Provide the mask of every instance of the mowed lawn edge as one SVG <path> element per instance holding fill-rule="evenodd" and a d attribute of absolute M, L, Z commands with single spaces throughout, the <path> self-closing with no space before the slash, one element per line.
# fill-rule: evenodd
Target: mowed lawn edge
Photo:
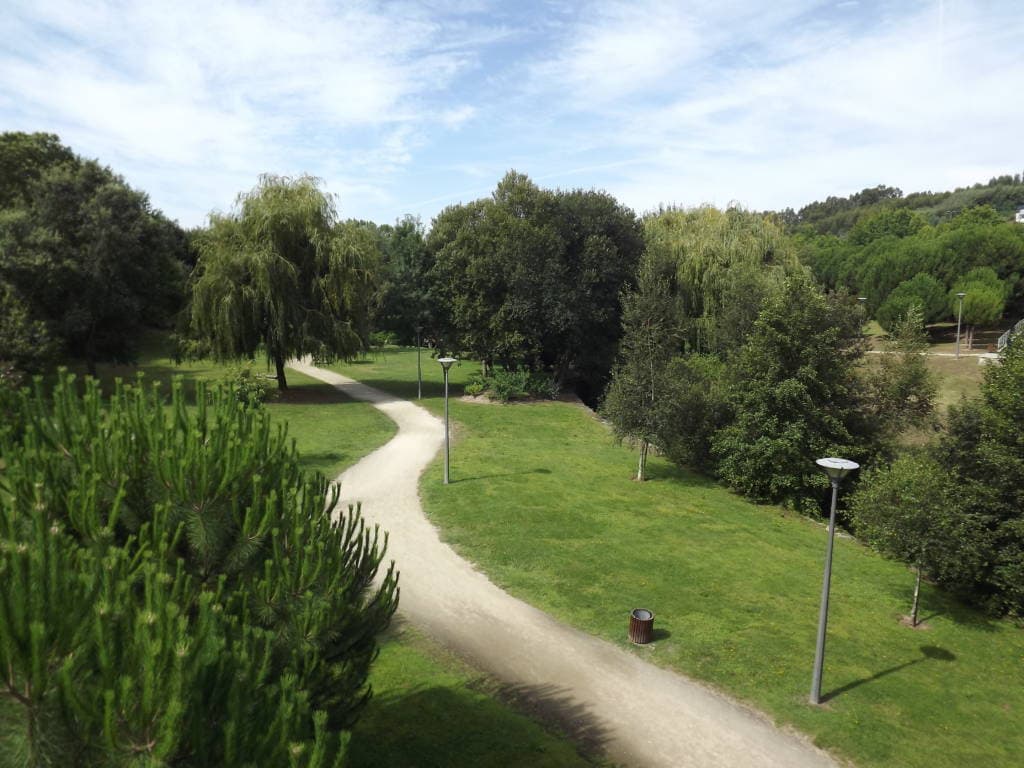
<path fill-rule="evenodd" d="M 953 766 L 970 759 L 994 766 L 1018 766 L 1024 742 L 1024 631 L 1009 621 L 991 620 L 926 584 L 922 598 L 926 629 L 912 630 L 899 622 L 909 608 L 913 576 L 903 565 L 884 559 L 845 535 L 837 540 L 823 690 L 826 704 L 818 709 L 808 704 L 826 533 L 823 524 L 776 507 L 753 505 L 707 479 L 654 458 L 649 483 L 632 482 L 636 453 L 613 442 L 607 428 L 582 406 L 556 402 L 501 405 L 461 401 L 461 385 L 476 366 L 466 361 L 452 368 L 452 484 L 442 486 L 440 458 L 425 473 L 421 487 L 425 508 L 448 542 L 509 592 L 580 628 L 626 647 L 627 612 L 644 606 L 656 612 L 654 644 L 633 650 L 655 663 L 700 679 L 813 737 L 817 744 L 860 765 Z M 415 352 L 396 350 L 372 360 L 334 366 L 340 372 L 403 397 L 416 397 Z M 424 406 L 439 416 L 443 411 L 440 367 L 424 353 Z"/>

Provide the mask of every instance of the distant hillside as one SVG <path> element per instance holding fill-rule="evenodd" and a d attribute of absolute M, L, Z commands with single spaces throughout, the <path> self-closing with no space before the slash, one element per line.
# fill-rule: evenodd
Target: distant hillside
<path fill-rule="evenodd" d="M 845 235 L 862 216 L 888 208 L 912 210 L 921 214 L 934 226 L 974 206 L 988 205 L 1009 221 L 1019 209 L 1024 208 L 1024 180 L 1020 174 L 995 177 L 988 182 L 944 192 L 917 192 L 906 195 L 898 188 L 881 185 L 844 197 L 829 196 L 826 200 L 813 202 L 796 211 L 788 208 L 777 215 L 790 231 L 809 228 L 820 234 Z"/>

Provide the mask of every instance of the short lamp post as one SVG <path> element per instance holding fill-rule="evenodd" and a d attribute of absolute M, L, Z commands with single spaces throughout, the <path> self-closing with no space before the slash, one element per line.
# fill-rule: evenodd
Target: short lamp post
<path fill-rule="evenodd" d="M 417 399 L 422 399 L 422 381 L 421 358 L 421 336 L 422 326 L 418 325 L 415 327 L 416 335 L 417 359 L 417 380 L 418 390 Z"/>
<path fill-rule="evenodd" d="M 449 484 L 450 450 L 449 425 L 449 408 L 448 379 L 449 369 L 457 360 L 451 357 L 445 357 L 437 359 L 443 368 L 444 376 L 444 416 L 445 438 L 444 484 Z"/>
<path fill-rule="evenodd" d="M 958 292 L 956 295 L 959 301 L 956 343 L 956 359 L 960 359 L 961 322 L 962 318 L 963 300 L 966 294 L 963 292 Z"/>
<path fill-rule="evenodd" d="M 822 674 L 827 623 L 833 548 L 837 499 L 839 486 L 845 476 L 860 467 L 857 463 L 844 459 L 831 457 L 819 459 L 816 462 L 828 475 L 832 488 L 831 506 L 824 573 L 814 667 L 810 702 L 816 705 L 820 703 Z"/>

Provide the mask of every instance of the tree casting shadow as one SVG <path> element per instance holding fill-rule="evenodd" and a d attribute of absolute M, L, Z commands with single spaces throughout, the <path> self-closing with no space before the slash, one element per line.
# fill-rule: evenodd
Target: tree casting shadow
<path fill-rule="evenodd" d="M 529 752 L 536 739 L 535 725 L 525 719 L 510 716 L 500 703 L 480 698 L 471 688 L 493 695 L 521 713 L 545 723 L 549 729 L 563 734 L 576 742 L 581 753 L 587 755 L 601 755 L 607 740 L 605 729 L 566 690 L 547 685 L 536 686 L 516 685 L 496 686 L 493 682 L 483 679 L 466 687 L 433 687 L 375 697 L 354 730 L 349 747 L 349 765 L 355 768 L 404 768 L 408 766 L 434 766 L 448 768 L 472 768 L 495 764 L 495 756 L 501 756 L 497 765 L 530 766 L 534 759 Z"/>

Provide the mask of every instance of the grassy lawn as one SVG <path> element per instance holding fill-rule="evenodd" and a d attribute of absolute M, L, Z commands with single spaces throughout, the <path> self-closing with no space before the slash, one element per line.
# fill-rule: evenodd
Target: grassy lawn
<path fill-rule="evenodd" d="M 922 603 L 927 629 L 911 630 L 898 622 L 909 609 L 912 573 L 844 537 L 837 540 L 824 683 L 825 707 L 807 705 L 826 535 L 823 526 L 775 507 L 752 505 L 705 479 L 653 458 L 650 482 L 631 482 L 635 453 L 613 444 L 606 428 L 581 407 L 563 403 L 491 405 L 455 401 L 451 486 L 442 486 L 440 462 L 428 469 L 422 488 L 425 506 L 449 542 L 509 591 L 568 622 L 626 647 L 627 611 L 640 605 L 656 612 L 656 643 L 633 651 L 655 662 L 704 680 L 811 735 L 817 744 L 864 766 L 957 766 L 968 760 L 987 766 L 1018 766 L 1024 748 L 1024 631 L 1008 622 L 989 620 L 925 584 Z M 405 351 L 374 362 L 335 367 L 342 372 L 401 395 L 415 388 L 415 354 Z M 425 386 L 425 406 L 438 414 L 442 408 L 438 385 Z M 474 365 L 453 369 L 453 382 L 462 381 Z"/>
<path fill-rule="evenodd" d="M 412 629 L 399 626 L 385 639 L 380 656 L 372 669 L 370 680 L 376 693 L 353 732 L 350 753 L 350 765 L 380 768 L 487 766 L 586 766 L 594 763 L 578 754 L 576 746 L 563 736 L 549 731 L 505 702 L 497 688 Z M 267 404 L 273 419 L 286 421 L 306 466 L 332 477 L 391 438 L 397 429 L 393 422 L 370 405 L 352 400 L 326 384 L 289 369 L 289 391 Z M 165 355 L 160 338 L 154 337 L 136 366 L 100 366 L 97 372 L 105 386 L 112 386 L 115 376 L 132 382 L 139 371 L 168 385 L 174 375 L 184 376 L 186 386 L 197 380 L 220 380 L 227 375 L 229 367 L 202 361 L 177 365 Z M 20 714 L 0 698 L 0 740 L 20 738 Z M 415 397 L 415 361 L 413 357 L 412 386 Z M 277 384 L 269 382 L 268 389 L 273 392 Z"/>
<path fill-rule="evenodd" d="M 384 646 L 370 676 L 376 693 L 353 731 L 348 764 L 355 768 L 451 768 L 504 767 L 555 768 L 592 765 L 591 761 L 581 756 L 570 742 L 549 733 L 531 719 L 511 709 L 492 695 L 497 689 L 493 683 L 485 679 L 408 627 L 402 627 Z"/>

